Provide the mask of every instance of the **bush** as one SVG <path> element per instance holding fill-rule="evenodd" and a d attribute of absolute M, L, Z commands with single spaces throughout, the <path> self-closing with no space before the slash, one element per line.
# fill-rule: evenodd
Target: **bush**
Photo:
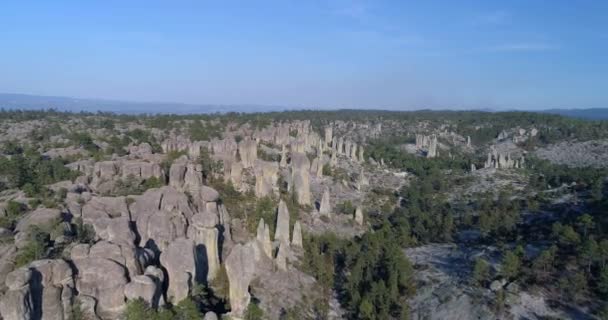
<path fill-rule="evenodd" d="M 47 257 L 47 250 L 50 245 L 50 236 L 48 232 L 44 231 L 38 226 L 33 226 L 28 230 L 29 238 L 27 244 L 18 252 L 14 262 L 16 268 L 26 265 L 33 261 L 43 259 Z"/>
<path fill-rule="evenodd" d="M 355 208 L 351 201 L 349 200 L 347 200 L 343 202 L 338 204 L 336 207 L 336 211 L 339 213 L 349 215 L 353 215 Z"/>
<path fill-rule="evenodd" d="M 264 313 L 257 303 L 253 302 L 251 302 L 248 306 L 245 312 L 245 316 L 244 319 L 247 320 L 260 320 L 264 319 Z"/>
<path fill-rule="evenodd" d="M 22 203 L 11 200 L 8 200 L 6 207 L 6 215 L 1 217 L 0 218 L 0 227 L 8 229 L 13 230 L 15 226 L 17 221 L 26 209 L 26 207 Z"/>

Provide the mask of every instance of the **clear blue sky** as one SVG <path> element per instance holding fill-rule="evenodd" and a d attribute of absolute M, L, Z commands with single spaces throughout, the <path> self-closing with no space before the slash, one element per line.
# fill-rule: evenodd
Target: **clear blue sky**
<path fill-rule="evenodd" d="M 608 1 L 565 0 L 477 1 L 338 0 L 216 1 L 87 1 L 7 1 L 0 1 L 0 92 L 144 101 L 163 101 L 205 104 L 251 104 L 305 107 L 454 108 L 555 108 L 608 107 Z"/>

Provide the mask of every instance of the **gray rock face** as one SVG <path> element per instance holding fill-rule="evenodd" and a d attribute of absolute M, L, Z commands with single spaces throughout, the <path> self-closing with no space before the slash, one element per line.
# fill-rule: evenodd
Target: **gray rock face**
<path fill-rule="evenodd" d="M 186 236 L 187 226 L 187 222 L 194 214 L 186 195 L 172 187 L 165 187 L 158 189 L 151 189 L 138 198 L 131 208 L 131 213 L 137 223 L 137 228 L 138 232 L 141 237 L 140 244 L 158 251 L 162 251 L 171 242 L 177 238 Z"/>
<path fill-rule="evenodd" d="M 210 148 L 214 155 L 219 156 L 230 158 L 234 159 L 236 156 L 238 148 L 236 141 L 232 138 L 226 138 L 228 139 L 218 140 L 215 139 L 210 142 Z"/>
<path fill-rule="evenodd" d="M 324 132 L 325 134 L 325 143 L 330 146 L 332 145 L 333 137 L 333 127 L 329 126 L 327 127 L 326 127 Z"/>
<path fill-rule="evenodd" d="M 421 150 L 426 150 L 426 155 L 428 158 L 432 158 L 437 156 L 437 137 L 434 135 L 428 136 L 420 134 L 416 134 L 416 149 Z"/>
<path fill-rule="evenodd" d="M 173 136 L 161 142 L 161 147 L 163 151 L 163 153 L 167 153 L 175 151 L 179 152 L 180 151 L 188 150 L 189 146 L 191 145 L 191 141 L 187 138 L 182 136 Z"/>
<path fill-rule="evenodd" d="M 269 226 L 265 223 L 262 217 L 259 222 L 257 230 L 256 239 L 263 252 L 268 258 L 272 259 L 272 244 L 270 238 Z"/>
<path fill-rule="evenodd" d="M 428 159 L 429 158 L 432 158 L 437 156 L 437 137 L 433 135 L 433 136 L 431 139 L 427 154 Z"/>
<path fill-rule="evenodd" d="M 130 176 L 139 179 L 148 179 L 152 177 L 160 178 L 164 176 L 164 173 L 161 167 L 158 163 L 151 162 L 137 161 L 129 161 L 122 164 L 121 168 L 122 174 L 122 178 L 126 178 Z"/>
<path fill-rule="evenodd" d="M 354 214 L 354 219 L 357 224 L 362 225 L 363 223 L 363 214 L 361 206 L 357 206 L 357 207 Z"/>
<path fill-rule="evenodd" d="M 364 150 L 363 146 L 359 146 L 358 159 L 358 160 L 360 163 L 364 163 L 365 161 L 364 154 Z"/>
<path fill-rule="evenodd" d="M 286 242 L 281 241 L 278 248 L 277 255 L 275 259 L 275 264 L 278 270 L 283 271 L 287 271 L 287 260 L 289 249 L 289 244 Z"/>
<path fill-rule="evenodd" d="M 73 272 L 68 263 L 62 260 L 39 260 L 31 263 L 29 267 L 33 272 L 32 280 L 30 281 L 30 285 L 33 295 L 35 313 L 41 316 L 41 319 L 69 319 L 72 300 L 75 293 L 74 286 Z"/>
<path fill-rule="evenodd" d="M 279 167 L 276 162 L 269 162 L 260 160 L 256 160 L 254 164 L 254 171 L 256 179 L 255 188 L 255 195 L 258 197 L 263 197 L 274 193 L 277 186 Z"/>
<path fill-rule="evenodd" d="M 157 281 L 157 280 L 147 275 L 139 275 L 132 278 L 130 282 L 125 286 L 124 290 L 124 294 L 127 300 L 132 300 L 141 299 L 153 308 L 157 308 L 159 305 L 159 301 L 162 301 L 162 296 L 161 287 Z"/>
<path fill-rule="evenodd" d="M 241 184 L 242 180 L 242 176 L 243 166 L 240 162 L 233 162 L 231 165 L 230 170 L 229 181 L 231 181 L 233 185 L 238 189 Z"/>
<path fill-rule="evenodd" d="M 80 295 L 89 296 L 93 298 L 97 301 L 96 310 L 96 314 L 103 319 L 115 319 L 121 315 L 125 307 L 124 286 L 128 283 L 127 276 L 127 271 L 125 267 L 114 261 L 108 259 L 92 257 L 74 260 L 78 273 L 76 283 L 76 287 Z"/>
<path fill-rule="evenodd" d="M 283 168 L 287 166 L 287 151 L 285 146 L 283 143 L 281 151 L 281 157 L 279 165 L 282 169 Z"/>
<path fill-rule="evenodd" d="M 16 232 L 27 232 L 30 226 L 36 225 L 39 226 L 48 225 L 54 223 L 62 218 L 61 211 L 57 209 L 40 208 L 33 211 L 25 215 L 17 224 L 15 228 Z"/>
<path fill-rule="evenodd" d="M 309 175 L 310 166 L 310 162 L 306 154 L 302 153 L 293 153 L 291 160 L 291 178 L 293 190 L 295 190 L 298 203 L 302 205 L 310 205 L 311 203 Z"/>
<path fill-rule="evenodd" d="M 184 238 L 179 238 L 170 243 L 165 250 L 161 253 L 160 258 L 161 265 L 166 269 L 168 278 L 167 299 L 174 303 L 178 303 L 187 297 L 196 278 L 195 244 L 192 240 Z"/>
<path fill-rule="evenodd" d="M 488 154 L 486 162 L 484 164 L 484 168 L 508 169 L 517 168 L 524 168 L 525 159 L 523 155 L 517 160 L 512 158 L 510 153 L 502 153 L 498 151 L 493 146 Z"/>
<path fill-rule="evenodd" d="M 309 174 L 307 173 L 302 173 L 300 174 L 296 174 L 293 181 L 296 197 L 298 204 L 303 205 L 310 205 L 311 203 L 310 185 Z"/>
<path fill-rule="evenodd" d="M 237 318 L 243 317 L 245 311 L 250 301 L 249 286 L 255 275 L 255 248 L 250 244 L 245 245 L 237 244 L 233 248 L 226 260 L 225 265 L 229 283 L 229 293 L 231 309 L 230 315 Z"/>
<path fill-rule="evenodd" d="M 186 236 L 187 228 L 187 220 L 179 212 L 175 211 L 156 210 L 149 215 L 139 220 L 137 226 L 146 232 L 140 232 L 142 244 L 146 246 L 163 252 L 172 241 L 178 238 Z"/>
<path fill-rule="evenodd" d="M 125 217 L 129 218 L 129 210 L 128 210 L 125 197 L 92 197 L 82 208 L 83 219 L 85 223 L 93 222 L 94 219 L 105 217 L 114 218 L 121 217 Z"/>
<path fill-rule="evenodd" d="M 206 280 L 209 281 L 213 280 L 217 274 L 220 266 L 219 253 L 219 231 L 216 226 L 218 225 L 219 219 L 217 214 L 209 212 L 202 212 L 194 215 L 191 220 L 191 224 L 188 229 L 188 238 L 194 240 L 196 247 L 196 255 L 200 272 L 198 272 L 200 278 L 206 276 Z M 206 271 L 200 270 L 202 266 Z"/>
<path fill-rule="evenodd" d="M 239 153 L 243 167 L 248 168 L 252 167 L 254 164 L 254 162 L 257 158 L 257 143 L 253 140 L 248 137 L 239 142 L 238 147 Z"/>
<path fill-rule="evenodd" d="M 122 218 L 108 219 L 103 219 L 94 224 L 98 226 L 95 230 L 100 230 L 98 236 L 102 239 L 118 244 L 123 245 L 131 246 L 134 244 L 136 237 L 135 233 L 131 230 L 130 225 L 130 220 L 126 217 L 120 217 Z M 100 225 L 106 224 L 107 223 L 106 227 L 104 228 Z"/>
<path fill-rule="evenodd" d="M 330 196 L 329 189 L 325 188 L 320 204 L 319 211 L 320 214 L 326 216 L 331 216 L 331 211 Z"/>
<path fill-rule="evenodd" d="M 284 242 L 289 243 L 290 239 L 289 230 L 290 224 L 289 220 L 290 220 L 288 209 L 286 205 L 283 200 L 281 200 L 278 207 L 277 214 L 277 221 L 275 233 L 274 237 L 275 241 Z"/>
<path fill-rule="evenodd" d="M 207 311 L 209 312 L 205 313 L 203 320 L 218 320 L 218 319 L 217 315 L 213 312 L 211 311 Z"/>
<path fill-rule="evenodd" d="M 137 248 L 132 245 L 120 245 L 105 241 L 99 241 L 89 248 L 87 253 L 84 252 L 84 248 L 78 250 L 83 250 L 81 254 L 91 257 L 108 259 L 120 264 L 127 269 L 128 275 L 133 276 L 141 274 L 146 266 L 154 257 L 153 253 L 148 253 L 145 249 Z"/>
<path fill-rule="evenodd" d="M 4 319 L 27 320 L 33 319 L 35 314 L 33 297 L 30 288 L 30 281 L 32 277 L 32 272 L 28 269 L 24 268 L 20 268 L 8 274 L 5 283 L 9 290 L 4 295 L 0 300 L 0 314 Z"/>
<path fill-rule="evenodd" d="M 294 225 L 292 236 L 292 240 L 291 245 L 295 247 L 303 247 L 301 226 L 299 221 L 296 221 Z"/>

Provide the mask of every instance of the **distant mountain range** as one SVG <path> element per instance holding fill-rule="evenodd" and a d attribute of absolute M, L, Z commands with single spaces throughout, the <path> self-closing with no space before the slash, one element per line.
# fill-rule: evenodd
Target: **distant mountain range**
<path fill-rule="evenodd" d="M 87 99 L 53 96 L 45 96 L 22 94 L 12 94 L 0 93 L 0 108 L 9 109 L 37 110 L 52 108 L 61 111 L 78 112 L 83 111 L 97 112 L 97 111 L 129 114 L 148 113 L 152 114 L 159 113 L 185 114 L 198 113 L 215 113 L 238 112 L 242 113 L 293 110 L 303 109 L 296 107 L 257 105 L 230 105 L 192 104 L 164 102 L 136 102 L 99 99 Z M 556 114 L 576 118 L 594 120 L 608 120 L 608 108 L 593 108 L 591 109 L 557 109 L 537 110 L 533 112 Z M 500 110 L 483 109 L 478 111 L 496 112 Z M 391 112 L 399 109 L 390 108 Z M 321 108 L 326 111 L 330 108 Z M 315 107 L 309 109 L 320 109 Z"/>
<path fill-rule="evenodd" d="M 584 119 L 591 120 L 604 120 L 608 119 L 608 108 L 591 108 L 587 109 L 554 109 L 544 110 L 540 112 L 562 115 L 569 117 Z"/>
<path fill-rule="evenodd" d="M 184 114 L 199 113 L 252 112 L 275 111 L 281 111 L 289 108 L 277 106 L 243 105 L 202 105 L 165 102 L 138 102 L 98 99 L 87 99 L 53 96 L 44 96 L 21 94 L 6 94 L 0 93 L 0 108 L 9 109 L 37 110 L 52 108 L 61 111 L 65 111 L 78 112 L 83 111 L 98 112 L 96 111 L 129 114 L 149 113 L 153 114 L 158 113 Z"/>

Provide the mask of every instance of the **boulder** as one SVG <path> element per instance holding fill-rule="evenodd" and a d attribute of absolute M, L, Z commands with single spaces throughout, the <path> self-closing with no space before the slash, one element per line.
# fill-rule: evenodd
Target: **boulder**
<path fill-rule="evenodd" d="M 218 319 L 217 315 L 213 312 L 211 311 L 207 311 L 209 312 L 205 313 L 203 320 L 218 320 Z"/>
<path fill-rule="evenodd" d="M 218 201 L 220 196 L 218 191 L 211 187 L 203 185 L 200 189 L 200 195 L 202 200 L 206 202 L 216 202 Z"/>
<path fill-rule="evenodd" d="M 506 285 L 507 281 L 504 279 L 498 279 L 500 280 L 495 280 L 491 282 L 490 287 L 491 290 L 494 291 L 498 291 L 502 289 Z"/>

